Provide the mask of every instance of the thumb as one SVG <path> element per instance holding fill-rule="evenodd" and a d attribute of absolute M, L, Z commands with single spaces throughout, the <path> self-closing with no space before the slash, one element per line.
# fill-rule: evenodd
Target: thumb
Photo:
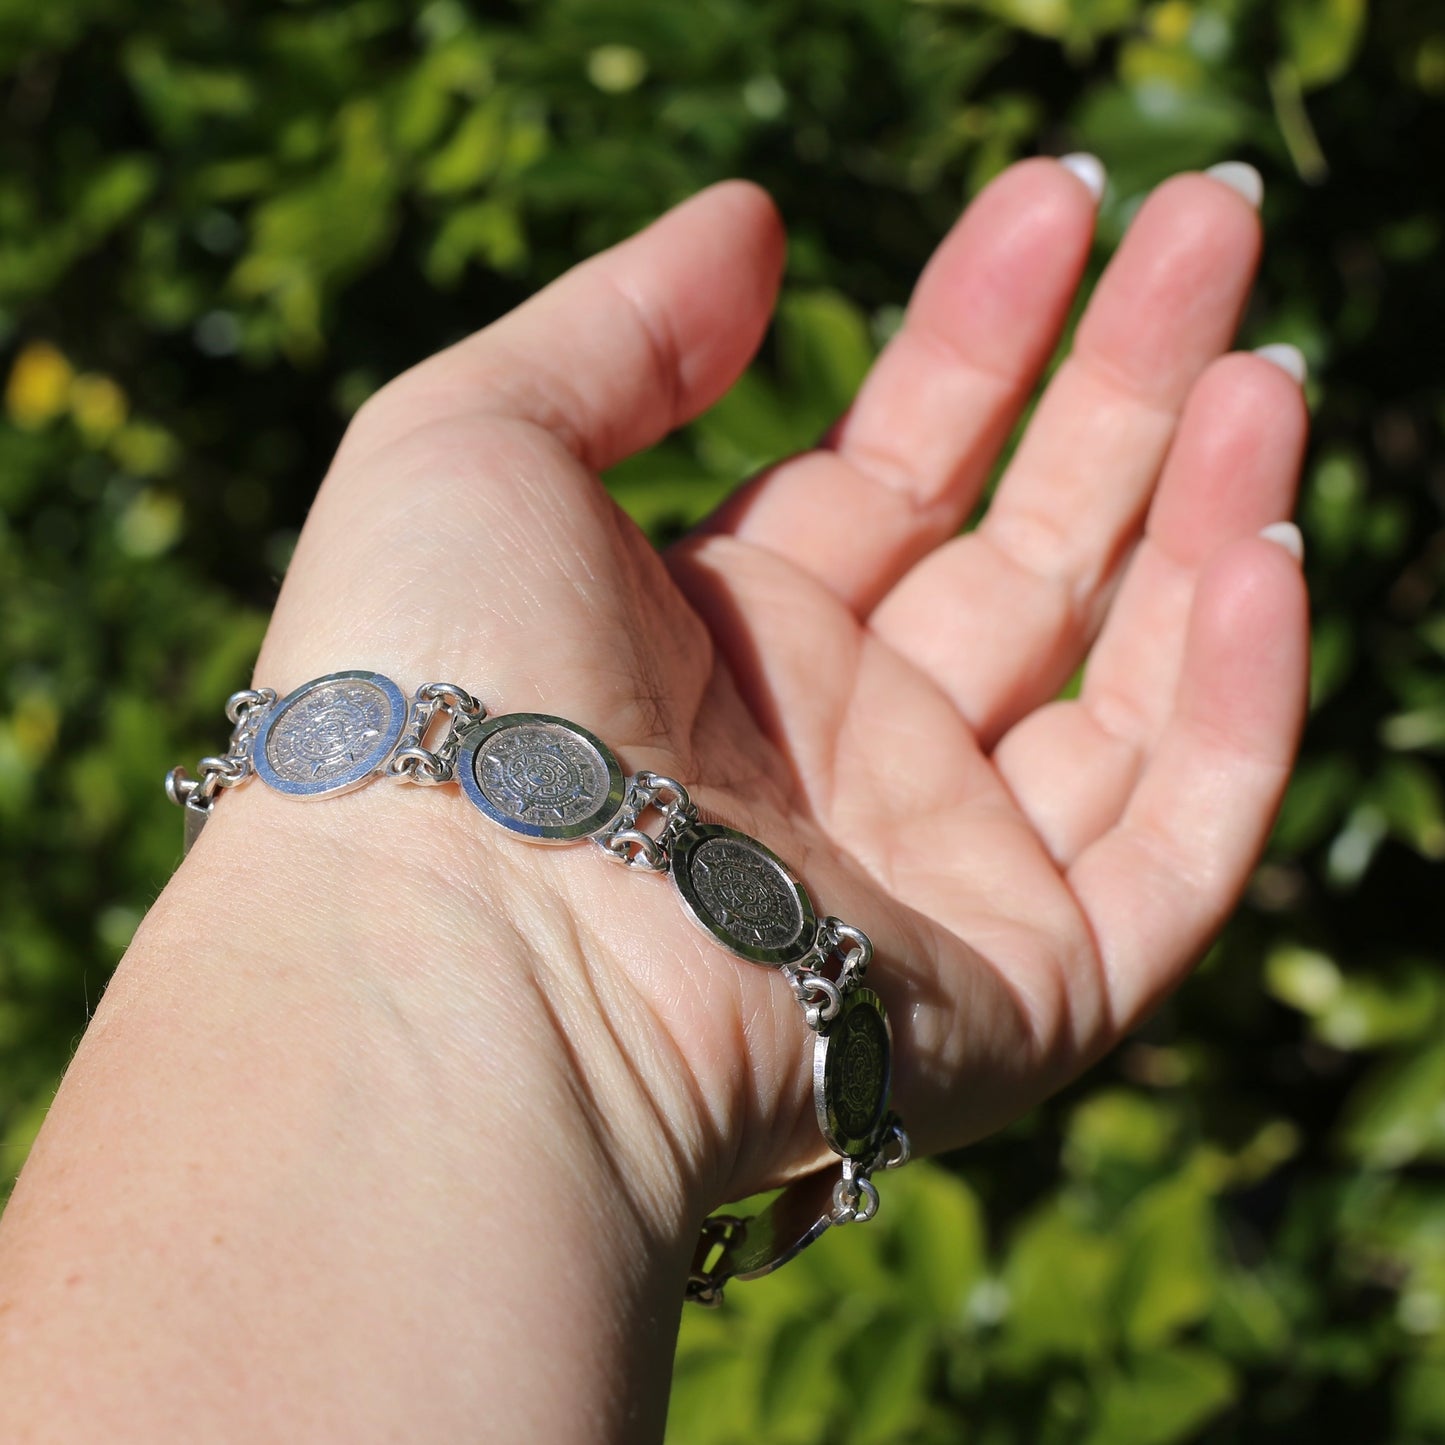
<path fill-rule="evenodd" d="M 375 446 L 428 422 L 471 415 L 500 415 L 531 422 L 551 431 L 581 460 L 598 471 L 651 444 L 706 409 L 728 389 L 750 361 L 766 330 L 780 282 L 785 246 L 781 222 L 767 193 L 745 181 L 718 183 L 689 199 L 628 240 L 581 264 L 502 319 L 420 364 L 389 385 L 357 416 L 342 448 Z"/>

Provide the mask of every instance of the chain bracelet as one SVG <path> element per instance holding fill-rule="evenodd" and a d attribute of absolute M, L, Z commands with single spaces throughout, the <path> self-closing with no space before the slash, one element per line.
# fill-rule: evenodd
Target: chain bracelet
<path fill-rule="evenodd" d="M 872 1219 L 880 1202 L 872 1174 L 906 1163 L 911 1145 L 896 1114 L 889 1111 L 892 1038 L 882 1000 L 863 984 L 874 950 L 865 932 L 830 915 L 819 918 L 802 883 L 766 845 L 735 829 L 703 821 L 685 786 L 665 775 L 644 770 L 628 776 L 606 744 L 575 722 L 546 714 L 520 713 L 491 716 L 471 694 L 453 683 L 426 683 L 407 698 L 393 681 L 377 673 L 355 670 L 327 674 L 280 698 L 270 688 L 235 693 L 226 706 L 233 728 L 226 754 L 201 760 L 196 779 L 177 767 L 166 778 L 166 795 L 187 810 L 186 848 L 193 844 L 220 793 L 256 775 L 267 787 L 296 798 L 334 796 L 382 777 L 429 787 L 457 781 L 468 800 L 500 827 L 537 844 L 592 841 L 611 862 L 668 878 L 685 913 L 717 943 L 741 959 L 780 971 L 796 999 L 813 1039 L 815 1113 L 824 1139 L 842 1162 L 836 1177 L 822 1171 L 793 1183 L 753 1216 L 713 1215 L 703 1226 L 686 1289 L 688 1300 L 716 1305 L 731 1278 L 753 1278 L 776 1269 L 833 1226 Z"/>

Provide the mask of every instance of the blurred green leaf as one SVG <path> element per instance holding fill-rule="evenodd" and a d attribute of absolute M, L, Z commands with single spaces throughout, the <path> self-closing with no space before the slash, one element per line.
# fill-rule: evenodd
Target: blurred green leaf
<path fill-rule="evenodd" d="M 1102 1388 L 1097 1416 L 1084 1445 L 1169 1445 L 1192 1438 L 1199 1427 L 1234 1401 L 1237 1387 L 1234 1374 L 1223 1360 L 1198 1349 L 1177 1348 L 1141 1354 L 1125 1371 L 1110 1377 Z"/>
<path fill-rule="evenodd" d="M 866 319 L 855 306 L 834 291 L 786 291 L 778 307 L 777 325 L 780 361 L 791 388 L 807 415 L 810 433 L 819 434 L 848 407 L 873 359 L 873 348 Z"/>
<path fill-rule="evenodd" d="M 1020 28 L 1042 36 L 1086 44 L 1124 27 L 1140 12 L 1139 0 L 930 0 L 930 3 L 953 3 L 975 5 Z"/>
<path fill-rule="evenodd" d="M 1256 121 L 1241 100 L 1217 91 L 1190 92 L 1164 80 L 1130 87 L 1110 83 L 1096 89 L 1079 109 L 1076 125 L 1081 145 L 1108 159 L 1112 182 L 1121 196 L 1134 196 L 1180 170 L 1199 169 L 1224 158 L 1238 147 Z"/>
<path fill-rule="evenodd" d="M 430 156 L 423 172 L 423 187 L 435 194 L 445 195 L 472 190 L 490 177 L 501 164 L 505 151 L 507 132 L 507 99 L 499 94 L 493 94 L 477 105 L 462 121 L 446 145 Z"/>
<path fill-rule="evenodd" d="M 694 424 L 699 457 L 710 472 L 718 476 L 739 480 L 786 456 L 810 446 L 817 441 L 815 420 L 794 410 L 773 385 L 754 370 L 742 376 L 720 402 Z"/>
<path fill-rule="evenodd" d="M 1053 1204 L 1040 1211 L 1020 1231 L 1009 1250 L 1002 1278 L 1009 1306 L 1004 1325 L 1006 1357 L 1028 1367 L 1055 1356 L 1082 1361 L 1104 1358 L 1112 1346 L 1114 1297 L 1122 1261 L 1122 1246 L 1116 1239 L 1099 1236 L 1075 1223 L 1059 1205 Z"/>
<path fill-rule="evenodd" d="M 1357 772 L 1351 760 L 1341 755 L 1331 753 L 1304 761 L 1292 777 L 1273 835 L 1273 846 L 1283 854 L 1296 855 L 1320 842 L 1331 832 L 1358 791 L 1359 783 Z"/>
<path fill-rule="evenodd" d="M 1212 1303 L 1216 1272 L 1213 1244 L 1213 1214 L 1209 1198 L 1189 1174 L 1162 1182 L 1140 1195 L 1123 1219 L 1119 1236 L 1122 1249 L 1122 1264 L 1114 1295 L 1124 1334 L 1130 1346 L 1145 1349 L 1168 1342 L 1183 1328 L 1205 1317 Z"/>
<path fill-rule="evenodd" d="M 1207 1332 L 1210 1343 L 1225 1358 L 1244 1364 L 1256 1364 L 1280 1359 L 1289 1347 L 1292 1331 L 1286 1312 L 1264 1281 L 1256 1275 L 1242 1270 L 1231 1270 L 1220 1275 L 1216 1281 Z"/>
<path fill-rule="evenodd" d="M 1384 763 L 1370 792 L 1389 823 L 1393 834 L 1425 857 L 1434 860 L 1445 858 L 1445 789 L 1436 773 L 1419 760 L 1406 758 L 1389 758 Z"/>
<path fill-rule="evenodd" d="M 1318 952 L 1292 945 L 1282 945 L 1272 952 L 1266 964 L 1266 979 L 1271 992 L 1279 999 L 1311 1017 L 1316 1036 L 1333 1047 L 1346 1050 L 1376 1048 L 1385 1044 L 1407 1042 L 1425 1037 L 1435 1028 L 1439 1015 L 1442 986 L 1438 970 L 1425 961 L 1411 960 L 1378 975 L 1345 975 L 1333 960 Z"/>
<path fill-rule="evenodd" d="M 1349 679 L 1356 660 L 1357 634 L 1354 619 L 1337 615 L 1325 615 L 1318 618 L 1312 631 L 1311 645 L 1310 709 L 1316 711 L 1342 688 Z"/>
<path fill-rule="evenodd" d="M 131 154 L 116 156 L 89 177 L 76 201 L 73 214 L 89 239 L 97 240 L 132 214 L 151 194 L 157 182 L 157 165 L 149 155 Z"/>
<path fill-rule="evenodd" d="M 1445 1043 L 1433 1043 L 1378 1064 L 1352 1096 L 1343 1121 L 1343 1143 L 1352 1156 L 1375 1168 L 1393 1168 L 1417 1159 L 1445 1157 Z"/>
<path fill-rule="evenodd" d="M 1303 506 L 1303 516 L 1311 545 L 1332 557 L 1342 556 L 1357 545 L 1364 517 L 1366 480 L 1360 461 L 1356 456 L 1341 451 L 1324 456 L 1314 468 L 1307 485 Z"/>
<path fill-rule="evenodd" d="M 371 102 L 359 101 L 345 107 L 336 121 L 336 157 L 326 169 L 262 202 L 253 215 L 251 244 L 235 268 L 232 281 L 240 296 L 265 298 L 275 310 L 286 344 L 298 355 L 312 354 L 320 344 L 326 290 L 371 262 L 388 244 L 394 224 L 395 173 L 383 142 L 380 111 Z"/>
<path fill-rule="evenodd" d="M 1064 1161 L 1071 1174 L 1089 1180 L 1111 1198 L 1127 1198 L 1157 1174 L 1166 1161 L 1179 1132 L 1178 1116 L 1168 1101 L 1132 1091 L 1105 1088 L 1092 1096 L 1076 1109 L 1069 1121 Z"/>
<path fill-rule="evenodd" d="M 468 264 L 477 261 L 498 271 L 513 272 L 527 259 L 527 246 L 516 209 L 502 200 L 484 200 L 453 210 L 439 228 L 427 255 L 427 272 L 440 287 L 452 287 L 460 280 Z"/>
<path fill-rule="evenodd" d="M 832 1317 L 786 1319 L 759 1355 L 760 1379 L 758 1393 L 757 1429 L 784 1445 L 797 1441 L 802 1445 L 828 1436 L 847 1396 L 839 1348 L 850 1330 Z M 807 1388 L 800 1388 L 798 1361 L 807 1360 Z"/>
<path fill-rule="evenodd" d="M 1404 1369 L 1396 1387 L 1399 1404 L 1399 1419 L 1402 1429 L 1425 1439 L 1438 1439 L 1445 1435 L 1445 1360 L 1426 1358 L 1411 1361 Z"/>
<path fill-rule="evenodd" d="M 874 1321 L 871 1329 L 859 1335 L 851 1352 L 853 1371 L 859 1385 L 857 1404 L 848 1411 L 844 1435 L 849 1445 L 890 1445 L 909 1438 L 927 1416 L 927 1387 L 933 1367 L 934 1328 L 928 1321 L 910 1317 L 908 1296 L 901 1297 L 902 1308 L 892 1318 L 885 1316 Z"/>
<path fill-rule="evenodd" d="M 970 1293 L 981 1280 L 986 1270 L 985 1224 L 979 1202 L 966 1183 L 927 1163 L 887 1180 L 899 1254 L 897 1274 L 898 1285 L 911 1310 L 920 1311 L 935 1321 L 958 1322 Z"/>
<path fill-rule="evenodd" d="M 1338 999 L 1344 988 L 1343 975 L 1333 959 L 1317 951 L 1283 943 L 1272 951 L 1266 963 L 1265 978 L 1271 993 L 1283 1002 L 1312 1016 L 1320 1016 Z"/>
<path fill-rule="evenodd" d="M 1288 52 L 1303 88 L 1312 89 L 1336 81 L 1349 66 L 1361 42 L 1367 15 L 1367 0 L 1280 0 L 1280 22 Z"/>

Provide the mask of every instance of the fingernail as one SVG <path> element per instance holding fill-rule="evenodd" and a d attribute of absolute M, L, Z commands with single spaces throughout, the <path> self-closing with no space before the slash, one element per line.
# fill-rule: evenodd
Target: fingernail
<path fill-rule="evenodd" d="M 1260 173 L 1253 166 L 1243 162 L 1229 161 L 1214 165 L 1206 170 L 1207 175 L 1231 187 L 1257 210 L 1263 200 L 1264 186 Z"/>
<path fill-rule="evenodd" d="M 1286 520 L 1266 525 L 1259 533 L 1260 537 L 1281 547 L 1298 562 L 1302 563 L 1304 556 L 1304 543 L 1300 529 L 1293 523 Z"/>
<path fill-rule="evenodd" d="M 1099 158 L 1089 153 L 1079 152 L 1066 155 L 1059 158 L 1059 164 L 1069 171 L 1081 181 L 1089 191 L 1097 204 L 1102 198 L 1105 187 L 1107 175 L 1105 167 Z"/>
<path fill-rule="evenodd" d="M 1288 343 L 1273 343 L 1256 348 L 1255 354 L 1279 367 L 1300 385 L 1304 384 L 1308 375 L 1308 364 L 1303 352 L 1297 347 Z"/>

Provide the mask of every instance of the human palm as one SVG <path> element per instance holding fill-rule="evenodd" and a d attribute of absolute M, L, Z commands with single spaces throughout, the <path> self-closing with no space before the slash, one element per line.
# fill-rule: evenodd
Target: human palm
<path fill-rule="evenodd" d="M 1289 514 L 1306 425 L 1298 383 L 1260 356 L 1223 355 L 1244 303 L 1258 250 L 1257 220 L 1244 198 L 1214 178 L 1178 177 L 1147 202 L 1104 278 L 979 527 L 958 535 L 1063 326 L 1091 242 L 1093 199 L 1073 173 L 1042 159 L 1012 168 L 977 200 L 925 272 L 904 325 L 825 444 L 759 478 L 662 559 L 603 492 L 597 473 L 711 405 L 751 358 L 772 309 L 783 249 L 775 213 L 752 187 L 718 186 L 567 277 L 501 322 L 393 382 L 357 416 L 306 527 L 257 674 L 281 690 L 338 667 L 375 667 L 408 686 L 443 677 L 476 691 L 493 710 L 558 712 L 591 728 L 634 770 L 650 767 L 687 783 L 704 814 L 754 834 L 793 866 L 818 907 L 866 930 L 896 1037 L 896 1104 L 925 1148 L 956 1144 L 998 1125 L 1084 1067 L 1176 984 L 1238 897 L 1284 787 L 1302 716 L 1306 649 L 1304 588 L 1293 557 L 1257 533 Z M 817 1163 L 804 1026 L 781 979 L 729 957 L 689 924 L 659 881 L 608 868 L 589 849 L 550 854 L 495 835 L 453 790 L 438 790 L 427 816 L 448 831 L 429 863 L 456 878 L 459 903 L 431 921 L 439 937 L 472 927 L 466 870 L 497 869 L 535 932 L 559 1018 L 604 1109 L 657 1113 L 674 1151 L 732 1193 Z M 359 794 L 333 807 L 389 807 Z M 1083 664 L 1077 697 L 1059 696 Z"/>

